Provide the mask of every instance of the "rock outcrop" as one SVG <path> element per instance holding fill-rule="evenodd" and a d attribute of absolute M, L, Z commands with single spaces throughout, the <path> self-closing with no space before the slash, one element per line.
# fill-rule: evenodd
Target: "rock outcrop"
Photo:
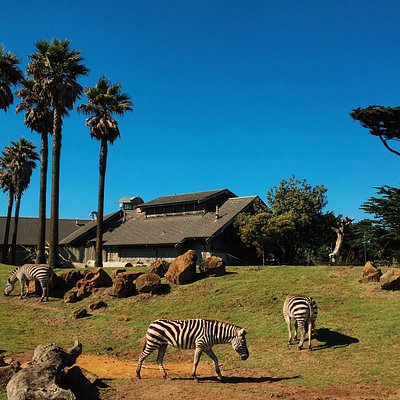
<path fill-rule="evenodd" d="M 201 263 L 201 264 L 199 268 L 200 272 L 205 276 L 220 276 L 225 274 L 226 272 L 225 264 L 224 260 L 220 257 L 216 256 L 211 256 L 207 258 Z"/>
<path fill-rule="evenodd" d="M 381 269 L 376 268 L 373 261 L 368 261 L 364 266 L 361 279 L 358 281 L 361 283 L 375 282 L 379 282 L 379 280 L 382 275 Z"/>
<path fill-rule="evenodd" d="M 135 283 L 137 292 L 140 293 L 150 293 L 154 294 L 157 293 L 161 285 L 161 281 L 160 276 L 154 273 L 144 273 L 137 278 Z"/>
<path fill-rule="evenodd" d="M 168 270 L 165 276 L 167 280 L 173 283 L 178 284 L 183 284 L 188 283 L 194 280 L 196 271 L 196 264 L 197 258 L 196 251 L 192 250 L 188 250 L 187 252 L 180 256 L 176 258 L 171 262 Z"/>
<path fill-rule="evenodd" d="M 398 268 L 394 268 L 389 270 L 384 274 L 380 277 L 381 288 L 384 290 L 400 290 L 400 269 Z"/>
<path fill-rule="evenodd" d="M 77 357 L 82 353 L 82 346 L 77 340 L 73 347 L 67 350 L 52 344 L 40 345 L 35 348 L 31 364 L 28 367 L 21 370 L 11 378 L 6 387 L 8 400 L 76 400 L 74 393 L 63 385 L 65 379 L 64 368 L 75 364 Z"/>
<path fill-rule="evenodd" d="M 120 272 L 114 277 L 113 284 L 109 291 L 109 295 L 120 298 L 128 297 L 136 294 L 135 281 L 143 272 Z"/>
<path fill-rule="evenodd" d="M 160 259 L 158 259 L 156 260 L 150 264 L 148 271 L 148 272 L 157 274 L 158 276 L 163 277 L 164 277 L 169 268 L 170 263 L 168 261 Z"/>

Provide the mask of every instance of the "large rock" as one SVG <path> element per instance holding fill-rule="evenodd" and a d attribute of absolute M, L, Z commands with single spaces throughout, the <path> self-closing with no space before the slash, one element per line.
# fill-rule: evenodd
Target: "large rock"
<path fill-rule="evenodd" d="M 136 290 L 140 293 L 153 293 L 151 294 L 157 293 L 161 285 L 161 281 L 160 276 L 154 273 L 144 273 L 136 279 L 135 286 L 136 284 Z"/>
<path fill-rule="evenodd" d="M 167 280 L 173 283 L 178 284 L 183 284 L 188 283 L 194 280 L 196 271 L 196 264 L 197 258 L 196 251 L 192 250 L 188 250 L 187 252 L 180 256 L 176 258 L 171 262 L 168 270 L 165 276 Z"/>
<path fill-rule="evenodd" d="M 383 290 L 400 290 L 400 269 L 398 268 L 394 268 L 389 270 L 384 274 L 382 275 L 380 279 L 381 287 Z"/>
<path fill-rule="evenodd" d="M 64 368 L 75 364 L 77 357 L 82 353 L 82 346 L 77 340 L 74 345 L 70 350 L 65 350 L 52 344 L 42 345 L 36 347 L 32 361 L 30 365 L 20 371 L 11 378 L 6 387 L 8 400 L 76 400 L 76 397 L 71 390 L 62 387 L 64 379 Z"/>
<path fill-rule="evenodd" d="M 373 261 L 368 261 L 364 266 L 361 279 L 358 281 L 361 283 L 375 282 L 379 282 L 379 280 L 382 275 L 381 269 L 376 268 Z"/>
<path fill-rule="evenodd" d="M 65 293 L 64 298 L 64 302 L 67 303 L 74 303 L 80 300 L 81 298 L 78 297 L 77 292 L 78 294 L 78 289 L 76 288 L 74 288 L 69 291 Z"/>
<path fill-rule="evenodd" d="M 157 274 L 158 276 L 163 277 L 164 277 L 169 268 L 170 263 L 168 261 L 160 259 L 158 259 L 156 260 L 150 264 L 148 271 L 148 272 Z"/>
<path fill-rule="evenodd" d="M 216 256 L 211 256 L 207 258 L 201 263 L 201 264 L 199 268 L 201 273 L 206 276 L 217 276 L 224 275 L 226 272 L 225 264 L 224 260 L 220 257 Z"/>
<path fill-rule="evenodd" d="M 77 295 L 80 298 L 87 297 L 92 293 L 95 288 L 106 287 L 111 287 L 113 283 L 111 277 L 101 268 L 99 268 L 87 273 L 84 278 L 77 282 L 77 286 L 78 290 Z"/>
<path fill-rule="evenodd" d="M 83 278 L 84 277 L 82 273 L 78 270 L 77 269 L 73 269 L 73 270 L 63 272 L 60 274 L 60 278 L 65 282 L 66 289 L 69 290 L 76 286 L 77 282 Z"/>
<path fill-rule="evenodd" d="M 113 284 L 109 291 L 109 295 L 120 298 L 128 297 L 136 294 L 136 290 L 134 282 L 143 272 L 120 272 L 114 277 Z"/>

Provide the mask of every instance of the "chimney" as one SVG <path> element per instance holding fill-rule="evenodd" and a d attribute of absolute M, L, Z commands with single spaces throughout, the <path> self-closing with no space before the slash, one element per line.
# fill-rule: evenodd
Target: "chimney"
<path fill-rule="evenodd" d="M 219 209 L 218 205 L 216 205 L 215 214 L 215 220 L 218 220 L 220 217 L 219 213 Z"/>

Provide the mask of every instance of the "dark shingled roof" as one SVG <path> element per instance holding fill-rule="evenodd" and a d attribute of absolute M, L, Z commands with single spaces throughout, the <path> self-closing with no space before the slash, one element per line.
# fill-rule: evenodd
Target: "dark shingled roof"
<path fill-rule="evenodd" d="M 60 241 L 60 245 L 70 245 L 77 240 L 78 240 L 83 236 L 91 232 L 91 231 L 95 232 L 97 225 L 97 220 L 92 221 L 88 221 L 85 225 L 80 227 L 64 238 Z M 122 212 L 119 210 L 115 212 L 104 216 L 103 219 L 103 226 L 114 219 L 117 219 L 122 216 Z"/>
<path fill-rule="evenodd" d="M 218 208 L 219 219 L 214 212 L 198 213 L 169 216 L 158 216 L 146 217 L 144 212 L 140 213 L 134 212 L 128 214 L 128 219 L 123 223 L 116 227 L 111 231 L 104 233 L 103 237 L 106 246 L 121 245 L 139 246 L 144 245 L 176 245 L 190 239 L 203 239 L 212 238 L 225 228 L 232 223 L 234 219 L 241 211 L 246 211 L 258 196 L 252 196 L 248 197 L 238 197 L 230 198 Z M 212 193 L 210 192 L 203 192 L 199 198 L 203 198 L 205 193 Z M 214 194 L 221 191 L 213 191 Z"/>
<path fill-rule="evenodd" d="M 217 190 L 214 190 L 202 192 L 189 193 L 185 194 L 172 195 L 159 197 L 151 201 L 140 204 L 140 208 L 144 208 L 152 206 L 156 206 L 176 204 L 192 202 L 196 202 L 200 203 L 209 200 L 214 197 L 226 194 L 230 197 L 235 197 L 235 194 L 227 189 L 221 189 Z"/>
<path fill-rule="evenodd" d="M 29 246 L 37 244 L 38 224 L 38 218 L 30 217 L 19 217 L 18 223 L 17 242 L 18 245 Z M 86 224 L 89 220 L 63 219 L 59 219 L 59 238 L 63 238 L 80 228 L 82 224 Z M 0 233 L 1 243 L 3 243 L 4 234 L 6 221 L 6 217 L 0 217 Z M 49 241 L 50 225 L 50 219 L 46 219 L 46 240 Z M 11 243 L 14 223 L 14 219 L 12 217 L 10 228 L 9 243 Z M 79 225 L 75 224 L 78 222 Z"/>

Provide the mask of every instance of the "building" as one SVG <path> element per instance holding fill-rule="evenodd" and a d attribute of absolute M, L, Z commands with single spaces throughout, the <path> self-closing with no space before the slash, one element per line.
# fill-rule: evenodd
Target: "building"
<path fill-rule="evenodd" d="M 214 255 L 222 257 L 228 265 L 237 264 L 244 265 L 255 261 L 255 253 L 244 246 L 237 234 L 234 225 L 234 220 L 239 213 L 250 210 L 257 196 L 239 197 L 227 189 L 200 192 L 166 196 L 165 195 L 145 203 L 139 196 L 119 199 L 120 209 L 104 217 L 103 250 L 103 261 L 120 262 L 130 262 L 134 264 L 148 264 L 158 258 L 171 260 L 190 249 L 196 250 L 199 263 L 209 256 Z M 94 217 L 93 220 L 77 224 L 78 221 L 60 220 L 60 250 L 64 256 L 74 262 L 84 262 L 94 259 L 97 221 Z M 20 222 L 18 244 L 31 248 L 35 246 L 37 231 L 37 219 L 30 219 L 32 226 L 26 228 L 24 222 Z M 24 240 L 25 235 L 29 235 L 29 240 Z M 21 217 L 20 221 L 28 220 Z"/>
<path fill-rule="evenodd" d="M 34 253 L 37 247 L 38 231 L 38 218 L 28 217 L 19 217 L 18 222 L 16 258 L 16 264 L 21 265 L 26 262 L 27 262 L 29 257 L 34 255 Z M 66 219 L 59 219 L 59 237 L 62 238 L 69 236 L 73 232 L 85 226 L 90 220 Z M 6 221 L 6 217 L 0 217 L 0 252 L 2 251 Z M 11 246 L 14 222 L 14 218 L 11 218 L 10 230 L 8 244 Z M 47 242 L 49 241 L 50 227 L 50 220 L 46 219 L 46 236 L 45 238 Z"/>
<path fill-rule="evenodd" d="M 251 208 L 258 196 L 239 197 L 227 189 L 209 191 L 158 197 L 148 202 L 142 202 L 140 198 L 128 198 L 120 199 L 121 213 L 111 214 L 105 217 L 105 225 L 103 237 L 103 261 L 120 262 L 130 262 L 134 264 L 148 264 L 158 258 L 171 260 L 190 249 L 196 250 L 199 263 L 210 255 L 216 255 L 222 257 L 228 265 L 237 264 L 244 264 L 254 261 L 254 253 L 245 247 L 236 233 L 233 223 L 238 214 Z M 74 261 L 87 262 L 89 254 L 94 254 L 95 230 L 96 222 L 91 222 L 84 227 L 74 232 L 68 237 L 62 240 L 60 244 L 68 248 L 69 253 L 79 255 Z"/>

